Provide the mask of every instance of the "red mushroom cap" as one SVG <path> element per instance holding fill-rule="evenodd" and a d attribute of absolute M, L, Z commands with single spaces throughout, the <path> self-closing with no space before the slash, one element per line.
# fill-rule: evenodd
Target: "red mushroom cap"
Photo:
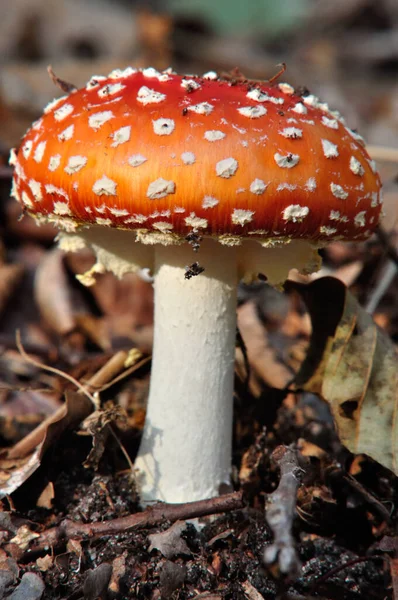
<path fill-rule="evenodd" d="M 69 230 L 83 224 L 99 224 L 125 229 L 137 229 L 156 240 L 159 234 L 181 238 L 195 230 L 206 236 L 217 236 L 224 244 L 238 236 L 264 240 L 271 238 L 321 240 L 366 238 L 377 225 L 381 208 L 381 182 L 359 136 L 345 126 L 343 119 L 312 95 L 299 96 L 289 84 L 266 85 L 255 82 L 232 82 L 210 73 L 202 77 L 181 76 L 168 71 L 160 73 L 152 69 L 137 70 L 130 68 L 123 72 L 117 70 L 106 77 L 93 77 L 86 87 L 50 104 L 41 119 L 28 131 L 12 161 L 15 165 L 14 194 L 32 215 L 55 221 Z"/>

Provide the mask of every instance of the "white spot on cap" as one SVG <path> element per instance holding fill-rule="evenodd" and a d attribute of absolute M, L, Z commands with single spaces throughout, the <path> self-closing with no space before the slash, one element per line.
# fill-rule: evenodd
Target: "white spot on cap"
<path fill-rule="evenodd" d="M 67 193 L 64 189 L 56 187 L 55 185 L 51 184 L 45 184 L 45 189 L 46 193 L 51 194 L 55 194 L 65 198 L 66 201 L 69 202 L 69 197 Z"/>
<path fill-rule="evenodd" d="M 137 101 L 144 105 L 156 103 L 159 103 L 166 99 L 166 95 L 164 94 L 149 88 L 143 85 L 138 91 L 137 97 Z"/>
<path fill-rule="evenodd" d="M 231 218 L 232 223 L 237 225 L 244 226 L 244 225 L 249 223 L 253 220 L 253 216 L 255 213 L 255 211 L 240 209 L 234 209 L 232 213 Z"/>
<path fill-rule="evenodd" d="M 297 165 L 300 159 L 299 155 L 294 154 L 290 153 L 286 155 L 282 155 L 278 153 L 275 153 L 274 156 L 275 161 L 278 166 L 282 168 L 291 168 Z"/>
<path fill-rule="evenodd" d="M 97 224 L 103 226 L 108 226 L 112 225 L 112 220 L 108 218 L 95 217 L 97 218 L 95 219 Z"/>
<path fill-rule="evenodd" d="M 116 195 L 116 191 L 117 183 L 104 175 L 103 177 L 95 182 L 92 188 L 93 192 L 98 195 L 107 195 L 111 196 Z"/>
<path fill-rule="evenodd" d="M 160 119 L 154 120 L 152 121 L 155 134 L 160 135 L 169 135 L 173 132 L 175 128 L 175 124 L 174 120 L 170 119 L 162 118 L 158 118 Z"/>
<path fill-rule="evenodd" d="M 214 107 L 213 105 L 207 102 L 203 102 L 198 104 L 185 107 L 190 111 L 195 112 L 195 113 L 200 114 L 208 115 L 213 111 Z"/>
<path fill-rule="evenodd" d="M 196 158 L 194 153 L 192 152 L 185 152 L 181 154 L 181 158 L 185 165 L 191 165 L 195 163 Z"/>
<path fill-rule="evenodd" d="M 189 91 L 192 91 L 200 89 L 201 87 L 199 83 L 192 79 L 183 79 L 181 82 L 181 87 Z"/>
<path fill-rule="evenodd" d="M 354 219 L 354 223 L 356 227 L 365 227 L 366 225 L 366 221 L 365 219 L 366 215 L 366 211 L 361 211 L 356 215 Z"/>
<path fill-rule="evenodd" d="M 127 216 L 129 213 L 130 212 L 126 209 L 122 209 L 114 207 L 108 207 L 109 212 L 113 215 L 117 217 Z"/>
<path fill-rule="evenodd" d="M 359 176 L 363 176 L 365 171 L 361 163 L 353 156 L 351 156 L 349 165 L 351 170 L 354 174 Z"/>
<path fill-rule="evenodd" d="M 102 112 L 95 113 L 89 116 L 88 122 L 90 127 L 94 129 L 94 130 L 98 130 L 102 125 L 111 119 L 115 117 L 112 111 L 100 111 Z"/>
<path fill-rule="evenodd" d="M 69 126 L 66 129 L 58 135 L 58 140 L 61 141 L 61 142 L 70 140 L 73 137 L 74 133 L 74 126 L 73 124 Z"/>
<path fill-rule="evenodd" d="M 320 229 L 320 233 L 330 236 L 335 234 L 336 232 L 337 234 L 337 229 L 332 227 L 325 226 L 321 226 Z"/>
<path fill-rule="evenodd" d="M 174 206 L 173 212 L 176 213 L 185 213 L 186 209 L 184 207 L 176 206 L 175 208 Z"/>
<path fill-rule="evenodd" d="M 365 146 L 366 144 L 366 143 L 363 137 L 355 131 L 348 128 L 346 128 L 348 132 L 360 145 Z"/>
<path fill-rule="evenodd" d="M 335 158 L 339 156 L 338 148 L 337 145 L 325 139 L 321 139 L 324 154 L 326 158 Z"/>
<path fill-rule="evenodd" d="M 113 95 L 123 90 L 126 86 L 120 83 L 117 83 L 113 84 L 108 84 L 103 87 L 99 90 L 98 91 L 98 96 L 102 98 L 112 95 Z"/>
<path fill-rule="evenodd" d="M 367 159 L 368 162 L 373 173 L 377 173 L 377 166 L 375 161 L 371 159 Z"/>
<path fill-rule="evenodd" d="M 64 95 L 64 96 L 57 98 L 53 99 L 55 100 L 50 101 L 44 109 L 44 113 L 47 114 L 49 113 L 57 107 L 60 103 L 68 98 L 68 96 Z"/>
<path fill-rule="evenodd" d="M 151 78 L 159 78 L 161 75 L 161 73 L 152 67 L 150 67 L 142 70 L 144 77 Z"/>
<path fill-rule="evenodd" d="M 255 118 L 259 118 L 263 116 L 267 113 L 267 109 L 263 106 L 245 106 L 247 107 L 242 107 L 237 109 L 240 114 L 244 116 L 252 119 Z"/>
<path fill-rule="evenodd" d="M 202 75 L 203 79 L 211 80 L 215 80 L 218 79 L 218 76 L 216 72 L 214 71 L 209 71 Z"/>
<path fill-rule="evenodd" d="M 308 207 L 299 205 L 300 204 L 295 204 L 287 207 L 282 211 L 283 219 L 288 222 L 302 222 L 305 217 L 307 217 L 310 211 Z"/>
<path fill-rule="evenodd" d="M 373 208 L 378 206 L 378 205 L 382 203 L 381 191 L 380 194 L 380 199 L 377 192 L 373 192 L 371 196 L 371 207 Z"/>
<path fill-rule="evenodd" d="M 22 202 L 27 206 L 32 209 L 34 205 L 32 201 L 29 197 L 25 190 L 22 193 Z"/>
<path fill-rule="evenodd" d="M 159 221 L 154 223 L 153 223 L 152 227 L 162 232 L 167 233 L 167 232 L 172 230 L 173 229 L 173 225 L 171 223 L 164 221 Z"/>
<path fill-rule="evenodd" d="M 236 172 L 238 168 L 238 162 L 233 158 L 226 158 L 216 163 L 216 172 L 219 177 L 225 178 L 229 178 L 233 176 Z"/>
<path fill-rule="evenodd" d="M 66 215 L 70 216 L 72 214 L 68 204 L 65 202 L 59 201 L 55 201 L 53 205 L 53 210 L 54 214 L 61 215 L 61 216 Z"/>
<path fill-rule="evenodd" d="M 74 109 L 73 105 L 67 103 L 58 109 L 54 111 L 54 117 L 56 121 L 61 121 L 70 115 L 74 110 Z"/>
<path fill-rule="evenodd" d="M 291 110 L 294 112 L 296 112 L 298 114 L 307 114 L 307 108 L 302 102 L 298 102 Z"/>
<path fill-rule="evenodd" d="M 304 185 L 304 188 L 308 191 L 312 192 L 316 190 L 317 186 L 317 185 L 316 181 L 314 177 L 310 177 L 306 182 Z"/>
<path fill-rule="evenodd" d="M 55 154 L 57 155 L 51 156 L 49 161 L 48 168 L 51 171 L 55 171 L 60 165 L 61 159 L 61 155 L 59 154 Z"/>
<path fill-rule="evenodd" d="M 12 181 L 10 196 L 14 198 L 18 201 L 20 202 L 21 200 L 19 192 L 16 186 L 16 182 L 14 178 Z"/>
<path fill-rule="evenodd" d="M 323 115 L 321 120 L 324 125 L 332 129 L 338 129 L 338 122 L 336 119 L 332 119 L 327 117 L 324 115 Z"/>
<path fill-rule="evenodd" d="M 17 154 L 15 148 L 11 148 L 9 157 L 9 161 L 8 161 L 10 166 L 15 166 L 17 162 Z"/>
<path fill-rule="evenodd" d="M 226 137 L 226 135 L 224 132 L 217 130 L 209 130 L 204 132 L 204 137 L 206 140 L 211 142 L 218 141 Z"/>
<path fill-rule="evenodd" d="M 147 161 L 148 159 L 144 156 L 140 154 L 134 154 L 136 155 L 131 155 L 128 159 L 128 161 L 129 165 L 133 167 L 137 167 L 141 165 Z"/>
<path fill-rule="evenodd" d="M 297 185 L 295 184 L 284 183 L 280 183 L 277 187 L 277 191 L 282 191 L 284 190 L 293 191 L 297 189 Z"/>
<path fill-rule="evenodd" d="M 111 145 L 112 147 L 116 147 L 130 140 L 131 132 L 131 126 L 124 126 L 114 132 L 111 136 L 114 140 Z"/>
<path fill-rule="evenodd" d="M 147 220 L 147 217 L 145 215 L 141 214 L 135 214 L 130 217 L 124 220 L 124 222 L 125 224 L 136 223 L 142 224 L 143 223 Z"/>
<path fill-rule="evenodd" d="M 107 208 L 106 204 L 104 202 L 101 206 L 95 207 L 94 206 L 95 211 L 101 214 L 104 214 Z"/>
<path fill-rule="evenodd" d="M 68 163 L 64 170 L 65 170 L 66 173 L 71 174 L 75 173 L 81 170 L 87 163 L 87 157 L 86 157 L 78 155 L 74 156 L 71 156 L 68 161 Z"/>
<path fill-rule="evenodd" d="M 341 217 L 341 213 L 340 212 L 335 210 L 331 210 L 329 215 L 329 219 L 331 220 L 340 221 Z"/>
<path fill-rule="evenodd" d="M 349 194 L 345 191 L 341 185 L 333 183 L 331 183 L 330 186 L 331 191 L 333 195 L 337 198 L 341 199 L 345 199 L 347 198 Z"/>
<path fill-rule="evenodd" d="M 284 93 L 288 95 L 290 95 L 294 94 L 294 89 L 290 84 L 281 82 L 283 83 L 281 83 L 278 84 L 279 89 Z"/>
<path fill-rule="evenodd" d="M 168 217 L 172 216 L 171 215 L 171 211 L 168 209 L 161 211 L 156 210 L 152 213 L 149 216 L 149 218 Z"/>
<path fill-rule="evenodd" d="M 266 93 L 257 88 L 253 88 L 255 89 L 250 90 L 246 95 L 248 98 L 259 102 L 264 102 L 269 100 L 269 95 Z"/>
<path fill-rule="evenodd" d="M 311 93 L 303 98 L 304 103 L 310 106 L 314 107 L 318 107 L 319 102 L 319 98 Z"/>
<path fill-rule="evenodd" d="M 33 179 L 31 179 L 28 183 L 28 185 L 36 201 L 41 201 L 43 198 L 41 187 L 41 183 Z"/>
<path fill-rule="evenodd" d="M 100 75 L 98 76 L 92 76 L 86 86 L 86 90 L 89 91 L 93 89 L 99 85 L 101 81 L 105 81 L 107 78 L 107 77 Z"/>
<path fill-rule="evenodd" d="M 202 203 L 202 208 L 206 209 L 211 208 L 213 208 L 219 204 L 219 200 L 211 196 L 206 195 L 203 200 Z"/>
<path fill-rule="evenodd" d="M 264 193 L 268 185 L 268 184 L 263 181 L 263 180 L 256 178 L 251 183 L 249 188 L 251 193 L 255 194 L 260 195 Z"/>
<path fill-rule="evenodd" d="M 42 161 L 46 146 L 46 141 L 41 141 L 37 146 L 35 150 L 34 155 L 33 157 L 36 162 L 39 163 Z"/>
<path fill-rule="evenodd" d="M 30 155 L 32 148 L 33 144 L 32 140 L 28 140 L 22 147 L 22 154 L 25 159 L 28 159 Z"/>
<path fill-rule="evenodd" d="M 301 129 L 294 127 L 287 127 L 289 128 L 285 128 L 281 131 L 279 131 L 280 135 L 281 135 L 287 138 L 297 139 L 298 138 L 302 138 L 303 132 Z"/>
<path fill-rule="evenodd" d="M 162 178 L 158 178 L 158 179 L 150 183 L 147 190 L 146 194 L 148 198 L 153 199 L 157 199 L 165 197 L 170 194 L 174 194 L 176 187 L 174 182 L 166 180 Z"/>
<path fill-rule="evenodd" d="M 207 219 L 198 217 L 194 212 L 191 212 L 189 216 L 185 218 L 185 224 L 194 228 L 195 229 L 204 229 L 208 227 L 208 221 Z"/>
<path fill-rule="evenodd" d="M 125 69 L 124 70 L 116 69 L 111 72 L 108 76 L 111 79 L 117 79 L 121 78 L 122 79 L 130 76 L 138 72 L 139 71 L 135 68 L 129 66 Z"/>

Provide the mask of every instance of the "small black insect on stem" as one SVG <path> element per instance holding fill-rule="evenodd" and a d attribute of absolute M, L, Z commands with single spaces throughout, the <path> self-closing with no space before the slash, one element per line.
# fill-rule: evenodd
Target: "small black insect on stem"
<path fill-rule="evenodd" d="M 192 247 L 195 252 L 199 251 L 200 246 L 200 242 L 201 243 L 203 238 L 202 237 L 197 231 L 198 230 L 194 230 L 188 234 L 185 238 L 185 239 Z"/>
<path fill-rule="evenodd" d="M 193 262 L 190 266 L 186 266 L 185 269 L 185 279 L 189 280 L 193 277 L 200 275 L 205 269 L 197 262 Z"/>

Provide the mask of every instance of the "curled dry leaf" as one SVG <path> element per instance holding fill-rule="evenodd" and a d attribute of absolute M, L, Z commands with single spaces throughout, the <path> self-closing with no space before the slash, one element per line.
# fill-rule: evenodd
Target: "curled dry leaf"
<path fill-rule="evenodd" d="M 353 453 L 366 454 L 398 475 L 398 433 L 397 418 L 398 396 L 397 392 L 398 364 L 395 347 L 389 338 L 374 322 L 369 314 L 364 310 L 341 282 L 331 277 L 324 277 L 307 286 L 289 283 L 288 287 L 293 286 L 302 296 L 309 310 L 313 326 L 313 333 L 308 354 L 294 382 L 296 389 L 304 389 L 318 394 L 329 403 L 341 441 Z"/>
<path fill-rule="evenodd" d="M 13 447 L 0 455 L 0 497 L 11 494 L 23 484 L 39 467 L 44 454 L 67 428 L 71 428 L 78 425 L 93 409 L 93 405 L 87 397 L 74 392 L 66 392 L 66 403 L 45 421 L 46 427 L 39 427 Z"/>

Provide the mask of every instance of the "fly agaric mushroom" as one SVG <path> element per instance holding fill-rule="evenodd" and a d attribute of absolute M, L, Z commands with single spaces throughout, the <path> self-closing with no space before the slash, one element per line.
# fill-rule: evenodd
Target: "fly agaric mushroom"
<path fill-rule="evenodd" d="M 312 95 L 297 94 L 290 85 L 224 80 L 211 71 L 202 77 L 180 76 L 169 70 L 160 73 L 153 69 L 130 69 L 92 78 L 85 88 L 52 102 L 24 138 L 18 153 L 12 152 L 11 163 L 15 165 L 13 194 L 39 222 L 52 222 L 62 229 L 61 247 L 73 251 L 88 245 L 96 252 L 97 264 L 79 279 L 92 284 L 96 272 L 111 270 L 118 276 L 145 267 L 153 269 L 155 293 L 155 324 L 153 362 L 146 422 L 136 464 L 142 501 L 188 502 L 217 495 L 230 482 L 234 356 L 236 320 L 236 288 L 239 278 L 265 273 L 272 284 L 283 282 L 292 267 L 311 273 L 319 264 L 317 249 L 334 239 L 364 240 L 376 226 L 381 208 L 380 180 L 359 136 L 345 126 L 343 119 Z"/>

